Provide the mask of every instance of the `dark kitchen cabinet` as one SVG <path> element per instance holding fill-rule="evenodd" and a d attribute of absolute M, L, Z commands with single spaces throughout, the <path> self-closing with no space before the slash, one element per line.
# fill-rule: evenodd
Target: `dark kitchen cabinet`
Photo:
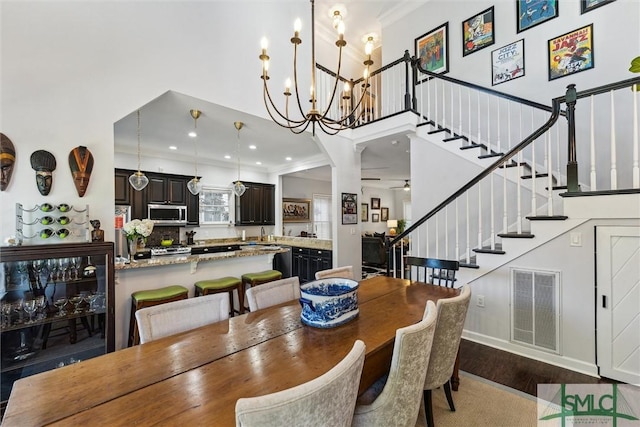
<path fill-rule="evenodd" d="M 129 176 L 137 171 L 132 170 L 116 169 L 115 174 L 114 186 L 115 190 L 115 205 L 126 205 L 131 206 L 131 218 L 143 219 L 147 217 L 147 213 L 146 204 L 144 199 L 146 188 L 141 191 L 137 191 L 132 188 L 129 182 Z"/>
<path fill-rule="evenodd" d="M 246 188 L 245 193 L 240 197 L 236 197 L 236 225 L 275 225 L 275 185 L 259 183 L 243 182 Z"/>
<path fill-rule="evenodd" d="M 304 283 L 315 280 L 315 272 L 332 268 L 332 251 L 297 247 L 291 247 L 292 261 L 292 276 L 298 276 L 301 283 Z"/>
<path fill-rule="evenodd" d="M 149 182 L 146 193 L 147 195 L 147 204 L 159 204 L 182 205 L 186 205 L 186 193 L 188 193 L 186 185 L 188 181 L 181 177 L 167 175 L 153 174 L 147 174 Z"/>

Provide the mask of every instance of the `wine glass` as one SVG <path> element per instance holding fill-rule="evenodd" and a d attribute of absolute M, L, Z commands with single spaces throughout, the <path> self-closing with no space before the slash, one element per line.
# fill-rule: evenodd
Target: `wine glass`
<path fill-rule="evenodd" d="M 3 302 L 1 306 L 0 305 L 0 310 L 3 317 L 2 323 L 3 327 L 10 327 L 11 325 L 11 316 L 14 310 L 13 309 L 13 304 L 8 302 Z"/>
<path fill-rule="evenodd" d="M 55 300 L 54 304 L 58 309 L 59 310 L 56 316 L 61 317 L 66 315 L 67 313 L 64 309 L 68 301 L 66 297 L 62 297 Z"/>
<path fill-rule="evenodd" d="M 58 260 L 54 258 L 51 258 L 46 260 L 47 267 L 49 274 L 48 281 L 51 282 L 55 283 L 57 279 L 58 269 Z"/>
<path fill-rule="evenodd" d="M 37 317 L 37 319 L 42 319 L 46 318 L 46 312 L 45 312 L 47 304 L 46 298 L 44 295 L 40 295 L 42 296 L 39 296 L 35 299 L 36 303 L 36 313 L 39 313 Z"/>
<path fill-rule="evenodd" d="M 79 280 L 79 269 L 81 264 L 82 258 L 83 257 L 75 257 L 71 258 L 71 265 L 73 277 L 73 280 Z"/>
<path fill-rule="evenodd" d="M 96 311 L 95 304 L 99 297 L 100 299 L 100 295 L 96 293 L 92 293 L 94 294 L 87 295 L 85 298 L 89 304 L 89 307 L 88 312 L 94 312 Z"/>
<path fill-rule="evenodd" d="M 81 311 L 79 307 L 82 302 L 84 301 L 84 297 L 80 295 L 75 295 L 68 300 L 74 305 L 74 309 L 73 313 L 75 314 L 83 312 Z"/>
<path fill-rule="evenodd" d="M 36 301 L 35 299 L 31 299 L 24 302 L 23 309 L 28 316 L 28 320 L 24 323 L 33 323 L 36 321 L 32 318 L 36 312 L 37 308 Z"/>
<path fill-rule="evenodd" d="M 18 313 L 18 319 L 16 323 L 23 323 L 24 319 L 24 309 L 23 311 L 24 305 L 24 301 L 23 299 L 19 299 L 13 302 L 13 310 Z"/>

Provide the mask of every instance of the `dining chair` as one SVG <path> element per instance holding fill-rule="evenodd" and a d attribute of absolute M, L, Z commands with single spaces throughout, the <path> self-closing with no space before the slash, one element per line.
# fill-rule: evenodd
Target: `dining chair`
<path fill-rule="evenodd" d="M 352 266 L 344 266 L 340 267 L 318 271 L 315 274 L 315 280 L 326 278 L 332 278 L 336 277 L 343 278 L 354 279 L 353 268 Z"/>
<path fill-rule="evenodd" d="M 471 296 L 471 287 L 467 284 L 462 287 L 460 294 L 455 297 L 440 299 L 437 303 L 437 320 L 432 347 L 437 350 L 432 352 L 428 366 L 423 389 L 423 395 L 427 426 L 434 427 L 431 391 L 436 388 L 443 387 L 451 411 L 455 411 L 450 382 L 456 359 L 466 316 Z"/>
<path fill-rule="evenodd" d="M 237 427 L 253 427 L 309 426 L 346 427 L 351 426 L 365 355 L 365 345 L 363 341 L 356 340 L 350 352 L 334 367 L 324 374 L 312 380 L 294 387 L 262 396 L 237 399 L 235 410 Z"/>
<path fill-rule="evenodd" d="M 415 427 L 420 408 L 425 377 L 432 349 L 432 344 L 436 323 L 437 314 L 436 306 L 432 301 L 428 301 L 425 310 L 422 321 L 416 324 L 397 330 L 389 373 L 387 377 L 381 379 L 377 383 L 385 382 L 381 392 L 376 394 L 380 387 L 375 384 L 361 395 L 357 402 L 352 426 L 358 427 Z"/>
<path fill-rule="evenodd" d="M 213 323 L 229 318 L 229 301 L 226 294 L 217 293 L 195 298 L 181 300 L 145 308 L 136 311 L 135 315 L 137 322 L 141 344 Z"/>
<path fill-rule="evenodd" d="M 456 279 L 456 274 L 459 269 L 459 262 L 454 260 L 450 260 L 431 258 L 414 257 L 408 256 L 405 263 L 409 272 L 409 279 L 412 281 L 421 281 L 439 286 L 454 287 Z"/>
<path fill-rule="evenodd" d="M 251 312 L 285 302 L 300 299 L 300 285 L 298 276 L 288 278 L 282 279 L 266 283 L 256 287 L 249 288 L 246 293 L 248 305 Z"/>

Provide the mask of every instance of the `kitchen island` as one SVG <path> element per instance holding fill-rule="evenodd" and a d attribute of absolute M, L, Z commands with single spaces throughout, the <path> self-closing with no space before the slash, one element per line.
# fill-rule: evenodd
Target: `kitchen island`
<path fill-rule="evenodd" d="M 231 276 L 239 277 L 246 273 L 268 270 L 273 268 L 273 259 L 275 254 L 289 252 L 288 248 L 276 246 L 251 245 L 245 244 L 239 250 L 193 255 L 176 255 L 153 257 L 149 259 L 139 260 L 128 263 L 117 263 L 115 267 L 115 318 L 116 349 L 126 348 L 131 306 L 131 294 L 137 291 L 155 289 L 172 285 L 181 285 L 188 289 L 190 298 L 194 296 L 194 285 L 195 281 Z M 237 305 L 237 295 L 235 299 Z"/>

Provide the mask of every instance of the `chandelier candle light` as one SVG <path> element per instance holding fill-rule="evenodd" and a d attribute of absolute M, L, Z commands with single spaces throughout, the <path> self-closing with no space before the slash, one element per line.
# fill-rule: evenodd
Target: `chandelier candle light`
<path fill-rule="evenodd" d="M 202 189 L 202 184 L 199 179 L 197 175 L 197 160 L 198 156 L 197 149 L 197 139 L 194 139 L 195 161 L 195 171 L 194 178 L 190 180 L 187 184 L 187 188 L 193 195 L 197 195 Z M 194 130 L 188 134 L 193 138 L 197 138 L 197 131 L 196 133 L 197 125 L 197 120 L 201 115 L 201 111 L 196 109 L 191 109 L 190 113 L 194 120 Z"/>
<path fill-rule="evenodd" d="M 234 122 L 234 126 L 237 130 L 237 160 L 238 176 L 237 181 L 233 183 L 232 190 L 237 197 L 239 197 L 243 195 L 246 189 L 245 185 L 240 181 L 240 129 L 243 127 L 244 123 L 239 121 Z"/>
<path fill-rule="evenodd" d="M 137 172 L 133 173 L 129 178 L 129 182 L 132 187 L 137 191 L 143 190 L 147 185 L 149 181 L 147 177 L 140 171 L 140 111 L 138 108 L 137 113 L 137 148 L 138 168 Z"/>
<path fill-rule="evenodd" d="M 365 62 L 364 81 L 362 95 L 353 109 L 349 109 L 352 88 L 349 82 L 345 82 L 342 96 L 338 95 L 339 101 L 343 107 L 342 117 L 336 118 L 327 117 L 338 91 L 338 84 L 341 79 L 340 74 L 342 59 L 342 50 L 347 44 L 344 38 L 344 23 L 338 9 L 334 11 L 333 22 L 338 34 L 338 39 L 335 43 L 339 49 L 338 66 L 332 93 L 326 109 L 322 112 L 318 108 L 316 78 L 315 39 L 314 0 L 310 0 L 311 4 L 311 48 L 312 56 L 311 69 L 310 110 L 305 114 L 302 108 L 298 89 L 297 66 L 297 48 L 302 42 L 299 36 L 301 28 L 301 21 L 297 19 L 294 25 L 294 36 L 290 39 L 294 47 L 294 82 L 296 101 L 299 111 L 298 118 L 292 118 L 289 114 L 289 98 L 291 94 L 291 80 L 287 79 L 284 92 L 285 100 L 285 111 L 283 115 L 274 104 L 267 86 L 269 62 L 269 57 L 267 53 L 268 42 L 266 38 L 262 38 L 261 45 L 262 51 L 259 57 L 262 62 L 263 96 L 266 109 L 273 121 L 279 125 L 288 129 L 297 134 L 304 132 L 311 123 L 314 136 L 316 123 L 322 131 L 331 135 L 335 135 L 340 131 L 354 126 L 364 113 L 364 108 L 359 114 L 355 114 L 363 100 L 369 86 L 369 69 L 372 64 L 371 55 L 373 48 L 373 37 L 368 37 L 365 47 L 366 58 Z M 278 118 L 274 117 L 274 111 Z"/>

